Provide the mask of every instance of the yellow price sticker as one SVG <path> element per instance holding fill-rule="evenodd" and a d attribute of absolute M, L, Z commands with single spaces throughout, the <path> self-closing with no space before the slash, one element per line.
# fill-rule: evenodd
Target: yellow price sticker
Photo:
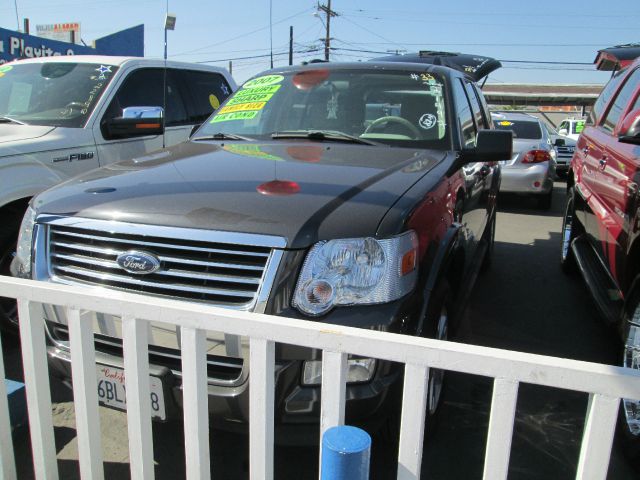
<path fill-rule="evenodd" d="M 223 114 L 224 113 L 228 113 L 240 111 L 260 110 L 263 109 L 267 102 L 252 102 L 250 103 L 244 103 L 226 106 L 221 109 L 219 113 Z"/>
<path fill-rule="evenodd" d="M 256 117 L 259 112 L 257 111 L 239 111 L 241 112 L 222 113 L 215 115 L 213 119 L 209 123 L 217 123 L 226 121 L 239 120 L 243 120 L 252 119 Z"/>

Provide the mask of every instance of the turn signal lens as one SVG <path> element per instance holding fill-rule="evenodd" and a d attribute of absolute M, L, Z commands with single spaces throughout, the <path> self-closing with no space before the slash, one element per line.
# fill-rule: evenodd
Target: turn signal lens
<path fill-rule="evenodd" d="M 403 255 L 401 262 L 401 275 L 404 276 L 410 273 L 415 270 L 416 266 L 416 259 L 417 257 L 415 248 L 409 251 Z"/>

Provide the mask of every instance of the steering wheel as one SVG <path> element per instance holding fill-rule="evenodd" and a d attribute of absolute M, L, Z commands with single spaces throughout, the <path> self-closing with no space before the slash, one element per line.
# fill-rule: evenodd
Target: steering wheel
<path fill-rule="evenodd" d="M 375 120 L 366 128 L 364 133 L 370 133 L 376 126 L 387 123 L 396 123 L 404 127 L 411 132 L 411 139 L 415 140 L 420 138 L 421 134 L 417 127 L 410 122 L 404 118 L 396 116 L 385 116 L 379 118 Z"/>
<path fill-rule="evenodd" d="M 61 110 L 62 114 L 68 116 L 75 110 L 81 110 L 86 108 L 86 105 L 80 102 L 70 102 Z"/>

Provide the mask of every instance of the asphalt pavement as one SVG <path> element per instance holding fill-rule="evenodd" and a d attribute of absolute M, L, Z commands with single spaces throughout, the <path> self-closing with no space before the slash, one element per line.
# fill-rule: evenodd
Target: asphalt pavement
<path fill-rule="evenodd" d="M 597 315 L 580 277 L 564 275 L 559 268 L 561 222 L 565 183 L 556 181 L 552 210 L 540 212 L 529 198 L 500 197 L 494 258 L 491 268 L 480 276 L 462 318 L 456 341 L 473 344 L 617 365 L 621 347 L 614 333 L 607 329 Z M 574 479 L 587 403 L 586 394 L 528 385 L 520 385 L 508 479 Z M 441 408 L 425 441 L 422 479 L 481 479 L 492 389 L 492 380 L 483 377 L 448 373 Z M 79 479 L 73 404 L 70 391 L 56 380 L 52 384 L 55 435 L 61 479 Z M 100 407 L 106 479 L 129 478 L 126 414 Z M 210 441 L 212 477 L 228 480 L 248 478 L 248 440 L 246 436 L 212 432 Z M 178 423 L 155 424 L 153 428 L 157 479 L 184 478 L 184 454 L 182 425 Z M 317 479 L 317 447 L 275 447 L 276 479 Z M 371 469 L 371 479 L 395 479 L 396 451 L 374 440 Z M 27 428 L 21 428 L 13 435 L 20 480 L 33 478 Z M 614 446 L 608 476 L 609 480 L 626 480 L 640 477 L 640 466 L 634 465 Z M 20 378 L 20 352 L 14 339 L 3 338 L 5 362 L 8 378 Z"/>

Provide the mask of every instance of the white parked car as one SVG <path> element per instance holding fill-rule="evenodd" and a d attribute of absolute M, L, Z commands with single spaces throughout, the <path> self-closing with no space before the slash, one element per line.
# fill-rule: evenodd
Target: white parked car
<path fill-rule="evenodd" d="M 131 158 L 187 140 L 194 126 L 203 122 L 237 86 L 226 70 L 216 67 L 175 62 L 162 61 L 143 58 L 99 56 L 58 56 L 23 60 L 0 65 L 0 164 L 3 170 L 0 197 L 0 275 L 7 275 L 14 252 L 20 223 L 29 201 L 35 194 L 78 174 L 117 161 Z M 0 300 L 0 321 L 15 317 L 15 302 Z M 166 96 L 162 93 L 166 84 Z"/>

